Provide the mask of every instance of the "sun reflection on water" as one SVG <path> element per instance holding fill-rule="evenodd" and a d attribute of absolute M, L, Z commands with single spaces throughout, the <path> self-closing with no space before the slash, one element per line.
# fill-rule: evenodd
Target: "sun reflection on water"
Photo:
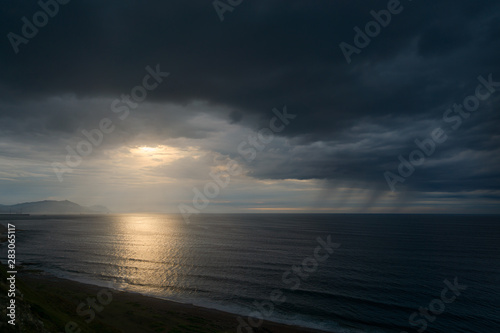
<path fill-rule="evenodd" d="M 183 261 L 183 253 L 185 246 L 181 243 L 182 223 L 175 218 L 164 215 L 120 215 L 114 223 L 114 231 L 119 237 L 119 241 L 114 244 L 113 254 L 118 260 L 114 263 L 117 271 L 112 274 L 118 277 L 118 284 L 120 288 L 129 289 L 131 285 L 140 287 L 142 292 L 165 294 L 171 287 L 180 285 L 179 277 L 180 265 Z"/>

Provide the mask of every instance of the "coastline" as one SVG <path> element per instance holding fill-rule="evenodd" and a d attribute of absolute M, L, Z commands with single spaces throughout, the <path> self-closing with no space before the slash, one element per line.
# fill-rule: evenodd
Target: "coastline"
<path fill-rule="evenodd" d="M 182 333 L 213 333 L 220 332 L 257 333 L 261 332 L 272 333 L 332 333 L 327 331 L 264 320 L 256 328 L 245 327 L 238 321 L 238 317 L 243 317 L 246 322 L 248 317 L 216 309 L 164 299 L 133 292 L 107 288 L 98 285 L 57 277 L 40 270 L 34 270 L 19 264 L 16 285 L 17 319 L 15 328 L 0 322 L 0 329 L 6 328 L 10 332 L 23 332 L 30 331 L 45 332 L 61 332 L 84 333 L 88 332 L 111 333 L 163 332 Z M 104 305 L 97 303 L 95 312 L 88 306 L 77 308 L 89 299 L 99 299 L 99 295 L 107 302 L 105 297 L 106 293 L 111 295 L 109 304 Z M 7 275 L 6 266 L 2 264 L 0 270 L 0 289 L 2 293 L 0 300 L 6 299 L 7 291 L 6 279 Z M 6 234 L 7 228 L 0 223 L 0 247 L 7 239 Z M 91 316 L 89 310 L 96 315 L 87 323 Z"/>
<path fill-rule="evenodd" d="M 34 301 L 34 308 L 38 309 L 42 321 L 47 321 L 48 312 L 59 311 L 64 316 L 78 325 L 82 332 L 174 332 L 252 332 L 246 328 L 238 329 L 237 315 L 223 311 L 146 296 L 136 293 L 107 289 L 99 286 L 77 282 L 48 275 L 43 275 L 25 271 L 17 275 L 24 286 L 29 286 L 29 291 L 20 290 L 25 295 L 25 300 Z M 328 333 L 319 330 L 296 326 L 292 326 L 265 320 L 259 327 L 253 328 L 253 332 L 283 333 Z M 89 298 L 97 298 L 110 303 L 101 306 L 101 311 L 95 311 L 95 318 L 88 323 L 84 321 L 90 319 L 90 314 L 82 315 L 87 308 L 80 308 L 80 316 L 77 312 L 77 307 Z M 52 324 L 56 325 L 59 333 L 65 331 L 61 319 L 57 318 Z M 46 305 L 46 310 L 43 304 L 37 304 L 42 300 Z M 112 295 L 111 299 L 107 298 L 107 294 Z"/>

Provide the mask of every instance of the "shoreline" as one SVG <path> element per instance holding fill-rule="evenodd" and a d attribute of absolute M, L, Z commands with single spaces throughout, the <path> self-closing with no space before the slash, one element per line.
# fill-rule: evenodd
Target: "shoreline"
<path fill-rule="evenodd" d="M 64 311 L 83 332 L 103 332 L 102 327 L 108 327 L 109 332 L 236 332 L 248 333 L 252 331 L 240 325 L 238 319 L 239 315 L 215 309 L 148 296 L 138 293 L 118 290 L 56 277 L 46 273 L 40 274 L 21 270 L 18 279 L 30 287 L 35 294 L 39 294 L 47 302 L 54 304 L 51 300 L 65 301 Z M 325 331 L 264 320 L 261 325 L 253 329 L 253 332 L 284 333 L 329 333 Z M 86 322 L 91 316 L 92 309 L 88 307 L 77 308 L 89 298 L 93 298 L 104 303 L 96 305 L 95 318 L 87 324 Z M 64 332 L 64 328 L 58 322 L 58 332 Z M 91 330 L 84 330 L 86 326 Z M 68 306 L 71 302 L 74 306 Z"/>
<path fill-rule="evenodd" d="M 247 322 L 247 316 L 213 308 L 195 305 L 139 293 L 111 288 L 89 282 L 83 282 L 55 276 L 42 270 L 34 270 L 19 264 L 16 285 L 20 293 L 17 297 L 19 301 L 19 324 L 15 329 L 35 327 L 39 330 L 46 329 L 50 332 L 84 333 L 88 332 L 131 333 L 143 332 L 202 333 L 230 332 L 247 333 L 332 333 L 323 330 L 265 320 L 257 327 L 243 326 L 240 317 Z M 107 303 L 106 295 L 111 295 L 109 304 L 94 304 L 95 309 L 88 306 L 82 307 L 90 299 Z M 5 235 L 7 228 L 0 223 L 0 247 L 6 239 Z M 6 277 L 6 267 L 2 264 L 0 272 L 4 281 Z"/>
<path fill-rule="evenodd" d="M 17 288 L 20 292 L 19 311 L 26 312 L 19 315 L 21 323 L 16 328 L 27 327 L 32 324 L 36 325 L 37 329 L 41 329 L 39 325 L 55 332 L 108 332 L 112 333 L 163 332 L 179 333 L 184 332 L 233 332 L 250 333 L 254 332 L 279 333 L 332 333 L 327 331 L 265 320 L 257 327 L 243 326 L 238 320 L 238 316 L 246 321 L 248 317 L 237 314 L 213 308 L 195 305 L 142 294 L 137 292 L 114 289 L 94 284 L 58 277 L 42 270 L 32 270 L 27 266 L 18 265 Z M 112 300 L 106 305 L 97 303 L 95 312 L 89 306 L 77 308 L 89 298 L 97 299 L 100 292 L 100 298 L 106 302 L 104 296 L 109 289 Z M 7 228 L 0 223 L 0 247 L 6 240 L 5 235 Z M 3 281 L 6 276 L 6 267 L 2 264 L 0 271 Z M 92 311 L 95 317 L 89 322 L 85 322 L 92 317 Z"/>

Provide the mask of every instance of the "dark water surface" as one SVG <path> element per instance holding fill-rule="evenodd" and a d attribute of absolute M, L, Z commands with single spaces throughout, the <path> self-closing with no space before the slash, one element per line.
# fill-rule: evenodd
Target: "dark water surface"
<path fill-rule="evenodd" d="M 27 217 L 13 222 L 19 230 L 17 237 L 17 262 L 46 271 L 58 276 L 101 285 L 112 285 L 116 288 L 238 313 L 245 321 L 250 312 L 260 309 L 266 319 L 338 332 L 415 332 L 427 324 L 425 332 L 467 332 L 500 333 L 500 216 L 418 215 L 332 215 L 292 214 L 204 215 L 196 217 L 188 226 L 179 215 L 141 215 L 63 216 Z M 331 254 L 321 246 L 314 257 L 319 237 L 325 242 L 329 235 L 331 242 L 341 244 Z M 444 281 L 454 284 L 455 280 L 461 287 L 453 293 Z M 428 313 L 419 314 L 419 308 L 430 308 Z M 2 261 L 6 256 L 5 244 L 2 248 Z M 415 312 L 412 324 L 408 319 Z M 235 332 L 238 324 L 235 315 Z"/>

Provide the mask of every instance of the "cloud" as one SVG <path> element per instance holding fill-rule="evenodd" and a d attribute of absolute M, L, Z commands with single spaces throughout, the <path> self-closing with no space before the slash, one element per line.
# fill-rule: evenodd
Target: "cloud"
<path fill-rule="evenodd" d="M 112 119 L 117 128 L 87 160 L 95 173 L 105 172 L 105 159 L 109 151 L 145 145 L 165 145 L 195 147 L 209 155 L 238 159 L 237 144 L 269 123 L 272 108 L 285 106 L 298 117 L 250 164 L 246 165 L 247 176 L 257 180 L 318 180 L 337 188 L 335 184 L 356 183 L 377 191 L 388 190 L 382 172 L 397 168 L 399 154 L 409 154 L 415 147 L 414 139 L 427 137 L 433 129 L 441 124 L 443 111 L 475 91 L 478 76 L 491 74 L 500 82 L 500 4 L 492 0 L 476 3 L 446 0 L 437 3 L 405 2 L 403 11 L 348 64 L 338 46 L 341 41 L 352 43 L 355 26 L 363 27 L 371 19 L 370 10 L 382 10 L 388 1 L 350 1 L 311 3 L 300 1 L 244 2 L 221 23 L 211 3 L 206 1 L 172 2 L 107 1 L 71 2 L 59 8 L 59 13 L 15 54 L 7 37 L 0 45 L 0 137 L 7 145 L 0 146 L 0 155 L 3 160 L 27 159 L 33 165 L 23 167 L 26 174 L 15 176 L 13 166 L 1 171 L 5 182 L 50 174 L 46 165 L 64 158 L 66 145 L 75 145 L 82 137 L 81 130 L 96 128 L 103 116 Z M 484 102 L 479 111 L 464 123 L 437 152 L 402 185 L 402 190 L 424 192 L 498 191 L 498 113 L 500 98 L 496 95 Z M 141 82 L 147 66 L 157 65 L 172 74 L 123 122 L 110 111 L 111 102 Z M 21 34 L 22 16 L 30 19 L 39 8 L 36 3 L 12 3 L 0 15 L 0 32 Z M 166 171 L 184 177 L 201 178 L 211 163 L 187 157 L 173 165 L 160 166 Z"/>

